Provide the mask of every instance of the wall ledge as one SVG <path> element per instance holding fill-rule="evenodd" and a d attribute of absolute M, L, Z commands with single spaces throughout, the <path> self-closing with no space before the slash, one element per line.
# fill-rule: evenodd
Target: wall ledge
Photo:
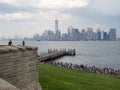
<path fill-rule="evenodd" d="M 34 46 L 24 46 L 20 45 L 16 46 L 12 45 L 11 46 L 5 45 L 0 45 L 0 53 L 11 52 L 25 51 L 28 50 L 37 50 L 38 48 Z"/>
<path fill-rule="evenodd" d="M 0 78 L 0 90 L 21 90 L 19 89 L 13 85 L 4 80 Z"/>

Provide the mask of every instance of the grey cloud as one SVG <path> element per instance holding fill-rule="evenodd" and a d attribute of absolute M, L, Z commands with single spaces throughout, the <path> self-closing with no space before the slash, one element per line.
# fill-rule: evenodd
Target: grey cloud
<path fill-rule="evenodd" d="M 118 15 L 115 16 L 110 14 L 100 13 L 102 12 L 95 10 L 92 6 L 91 8 L 91 4 L 90 6 L 83 8 L 71 9 L 61 10 L 61 13 L 69 13 L 73 15 L 74 16 L 80 17 L 78 18 L 91 22 L 89 21 L 96 23 L 105 23 L 103 24 L 112 23 L 119 23 L 120 22 L 119 19 L 120 21 L 120 16 Z"/>
<path fill-rule="evenodd" d="M 32 7 L 24 7 L 12 5 L 13 4 L 0 3 L 0 13 L 8 13 L 21 12 L 31 12 L 32 13 L 37 12 L 43 9 Z"/>
<path fill-rule="evenodd" d="M 10 13 L 18 11 L 22 10 L 21 9 L 12 5 L 3 3 L 0 3 L 0 12 L 3 13 Z"/>
<path fill-rule="evenodd" d="M 91 3 L 91 8 L 93 8 L 95 10 L 107 15 L 118 16 L 120 15 L 120 10 L 119 6 L 120 4 L 120 0 L 93 0 Z"/>
<path fill-rule="evenodd" d="M 98 24 L 111 27 L 115 27 L 119 29 L 120 29 L 120 10 L 119 6 L 120 4 L 120 0 L 88 0 L 90 1 L 89 5 L 85 7 L 75 8 L 63 8 L 59 9 L 53 8 L 42 8 L 42 9 L 37 7 L 36 3 L 40 2 L 40 0 L 35 0 L 35 3 L 34 0 L 17 0 L 18 4 L 18 5 L 2 3 L 0 3 L 0 13 L 6 13 L 23 12 L 29 12 L 34 14 L 34 16 L 30 19 L 34 20 L 32 22 L 36 24 L 35 22 L 38 21 L 38 25 L 39 27 L 39 23 L 44 22 L 44 24 L 41 25 L 40 28 L 44 27 L 44 28 L 47 27 L 51 27 L 48 24 L 48 23 L 50 20 L 45 21 L 43 18 L 38 15 L 37 14 L 42 11 L 43 12 L 57 11 L 57 12 L 64 14 L 64 13 L 67 14 L 71 14 L 71 15 L 79 18 L 80 22 L 79 21 L 75 21 L 75 23 L 72 19 L 73 22 L 72 25 L 76 25 L 77 24 L 79 26 L 83 24 L 84 24 L 86 28 L 86 25 L 93 25 Z M 71 21 L 66 21 L 65 24 L 66 24 L 65 27 L 67 27 L 70 22 Z M 21 21 L 22 23 L 26 23 L 25 21 Z M 16 25 L 18 22 L 19 21 L 16 21 Z M 53 16 L 53 17 L 57 18 L 54 16 Z M 45 27 L 44 26 L 45 23 Z M 49 17 L 49 14 L 48 15 Z M 29 20 L 28 21 L 29 23 Z M 119 33 L 120 35 L 120 32 Z"/>
<path fill-rule="evenodd" d="M 86 7 L 81 8 L 67 9 L 61 10 L 61 12 L 66 13 L 71 13 L 73 15 L 80 17 L 80 18 L 85 20 L 86 19 L 88 21 L 99 23 L 120 23 L 120 10 L 119 6 L 120 4 L 120 0 L 90 0 L 90 2 L 88 6 Z"/>

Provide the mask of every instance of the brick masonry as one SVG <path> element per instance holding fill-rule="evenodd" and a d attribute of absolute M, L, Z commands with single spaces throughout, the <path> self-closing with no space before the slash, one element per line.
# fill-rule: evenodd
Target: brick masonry
<path fill-rule="evenodd" d="M 0 78 L 1 78 L 13 85 L 21 90 L 41 90 L 41 87 L 39 83 L 37 61 L 38 59 L 37 48 L 32 46 L 7 46 L 1 45 L 0 48 Z"/>

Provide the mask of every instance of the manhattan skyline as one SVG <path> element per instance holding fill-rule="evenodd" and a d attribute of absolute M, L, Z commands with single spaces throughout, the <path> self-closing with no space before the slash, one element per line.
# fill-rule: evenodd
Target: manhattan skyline
<path fill-rule="evenodd" d="M 83 29 L 87 27 L 92 27 L 94 31 L 95 30 L 98 28 L 100 28 L 104 31 L 108 32 L 111 27 L 116 28 L 117 30 L 117 37 L 120 37 L 120 8 L 119 10 L 120 1 L 118 0 L 56 0 L 30 0 L 23 1 L 25 0 L 0 0 L 0 37 L 3 36 L 10 36 L 12 37 L 16 35 L 21 36 L 26 36 L 31 37 L 35 34 L 37 33 L 41 34 L 45 32 L 44 31 L 49 29 L 55 31 L 54 24 L 54 20 L 57 19 L 59 20 L 59 28 L 62 33 L 66 33 L 67 32 L 67 28 L 72 25 L 74 28 Z"/>
<path fill-rule="evenodd" d="M 117 29 L 115 28 L 111 28 L 110 27 L 109 32 L 103 31 L 101 31 L 101 28 L 97 28 L 97 32 L 94 32 L 93 28 L 91 27 L 87 27 L 84 29 L 79 30 L 78 28 L 74 28 L 73 26 L 68 27 L 67 32 L 68 33 L 61 33 L 61 30 L 59 30 L 59 22 L 56 18 L 55 23 L 55 32 L 49 29 L 48 30 L 44 30 L 46 31 L 41 35 L 38 33 L 34 35 L 33 36 L 30 40 L 45 41 L 92 41 L 90 40 L 95 41 L 115 41 L 120 39 L 116 37 L 117 33 Z M 23 38 L 26 40 L 29 40 L 27 39 Z"/>

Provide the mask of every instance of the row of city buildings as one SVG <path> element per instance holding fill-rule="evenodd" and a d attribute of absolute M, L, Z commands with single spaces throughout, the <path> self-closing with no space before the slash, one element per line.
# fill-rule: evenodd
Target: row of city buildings
<path fill-rule="evenodd" d="M 67 31 L 67 33 L 61 33 L 60 28 L 59 30 L 58 20 L 55 20 L 55 29 L 54 31 L 50 30 L 45 30 L 43 34 L 42 32 L 42 35 L 38 34 L 33 35 L 33 37 L 32 38 L 26 37 L 23 38 L 19 36 L 16 36 L 13 38 L 10 37 L 6 38 L 3 36 L 2 37 L 0 40 L 10 40 L 8 39 L 15 40 L 24 40 L 22 39 L 26 40 L 30 40 L 45 41 L 87 41 L 91 40 L 96 41 L 113 41 L 120 40 L 120 37 L 119 40 L 116 36 L 116 30 L 117 32 L 116 28 L 110 28 L 110 30 L 108 32 L 104 31 L 102 31 L 99 27 L 97 30 L 93 30 L 93 28 L 91 27 L 87 27 L 89 28 L 78 30 L 80 29 L 75 28 L 72 26 L 69 27 Z M 95 31 L 97 32 L 94 32 Z"/>
<path fill-rule="evenodd" d="M 33 37 L 34 40 L 51 41 L 84 41 L 95 40 L 93 41 L 97 40 L 102 41 L 102 40 L 107 41 L 115 41 L 116 39 L 116 28 L 110 28 L 109 32 L 101 31 L 100 27 L 99 29 L 98 27 L 97 32 L 94 32 L 92 27 L 87 27 L 89 28 L 80 30 L 75 28 L 71 26 L 69 27 L 67 31 L 69 32 L 65 33 L 61 33 L 61 31 L 59 29 L 58 24 L 58 20 L 55 20 L 55 32 L 54 32 L 51 30 L 45 30 L 45 32 L 41 35 L 37 34 L 36 33 Z"/>

